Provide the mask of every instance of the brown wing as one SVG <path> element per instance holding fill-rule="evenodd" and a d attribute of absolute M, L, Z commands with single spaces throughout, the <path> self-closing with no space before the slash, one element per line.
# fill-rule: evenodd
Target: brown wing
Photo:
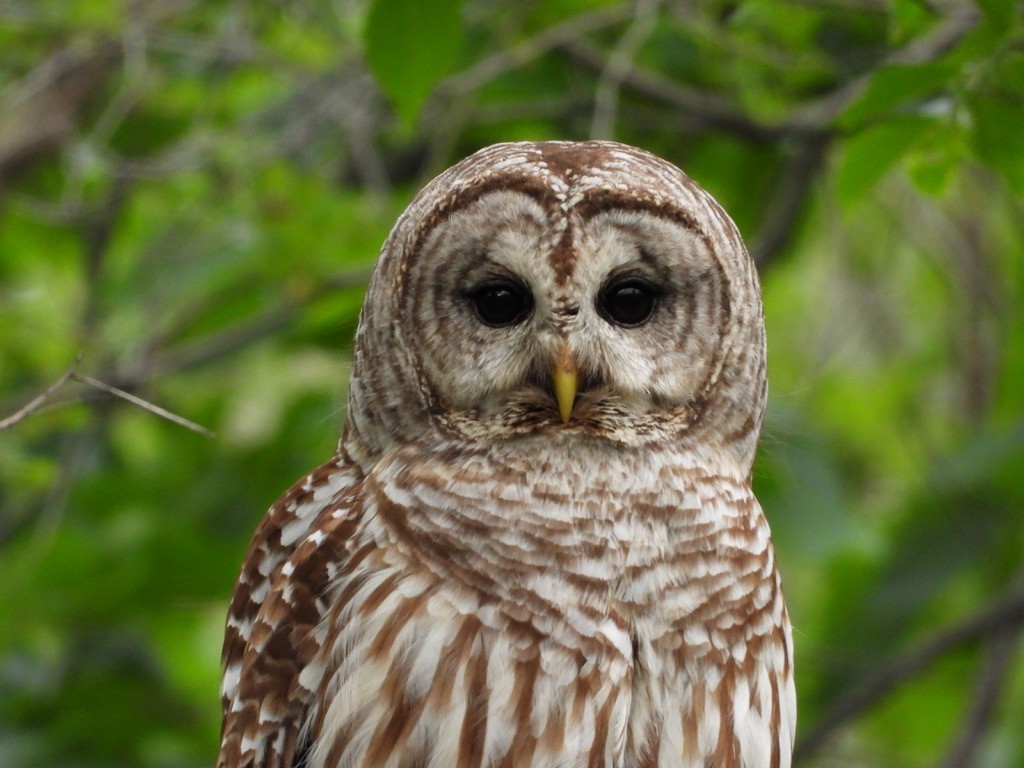
<path fill-rule="evenodd" d="M 337 456 L 296 483 L 269 511 L 261 522 L 248 549 L 228 612 L 222 658 L 222 740 L 217 765 L 221 768 L 274 768 L 292 765 L 312 693 L 299 682 L 299 675 L 320 647 L 315 631 L 325 607 L 323 596 L 338 558 L 344 556 L 346 541 L 354 529 L 362 510 L 355 493 L 361 479 L 359 471 Z"/>

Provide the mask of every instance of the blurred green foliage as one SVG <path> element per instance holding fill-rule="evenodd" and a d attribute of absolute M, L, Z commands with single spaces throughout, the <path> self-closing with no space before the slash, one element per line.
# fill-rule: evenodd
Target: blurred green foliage
<path fill-rule="evenodd" d="M 754 482 L 773 527 L 796 631 L 801 747 L 798 764 L 830 766 L 1024 766 L 1024 667 L 1018 655 L 1024 615 L 1024 39 L 1021 3 L 1009 0 L 689 0 L 502 0 L 278 2 L 13 0 L 0 4 L 0 418 L 10 416 L 70 368 L 120 388 L 216 431 L 212 441 L 71 378 L 40 408 L 0 433 L 0 766 L 210 765 L 219 728 L 218 663 L 222 618 L 249 537 L 263 511 L 295 478 L 330 455 L 342 425 L 351 342 L 366 277 L 392 221 L 423 182 L 457 159 L 495 140 L 605 137 L 640 145 L 675 162 L 712 192 L 736 219 L 761 267 L 770 350 L 771 404 Z"/>

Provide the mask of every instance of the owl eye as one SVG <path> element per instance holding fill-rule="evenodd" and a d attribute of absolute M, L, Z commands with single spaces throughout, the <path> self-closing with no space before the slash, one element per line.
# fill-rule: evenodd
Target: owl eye
<path fill-rule="evenodd" d="M 643 324 L 650 318 L 660 292 L 656 287 L 641 279 L 633 277 L 609 280 L 598 296 L 597 307 L 600 314 L 611 323 L 626 327 L 635 327 Z"/>
<path fill-rule="evenodd" d="M 493 327 L 505 327 L 519 323 L 527 317 L 533 306 L 532 295 L 522 287 L 510 282 L 500 282 L 483 285 L 470 293 L 470 300 L 479 319 L 486 325 Z"/>

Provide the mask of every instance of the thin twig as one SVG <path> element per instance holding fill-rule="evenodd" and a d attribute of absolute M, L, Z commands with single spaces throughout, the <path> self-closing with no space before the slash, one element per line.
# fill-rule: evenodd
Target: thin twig
<path fill-rule="evenodd" d="M 834 705 L 797 744 L 794 754 L 794 762 L 807 760 L 822 748 L 836 730 L 869 709 L 896 689 L 921 674 L 937 659 L 953 651 L 982 639 L 1024 626 L 1024 583 L 1017 583 L 1000 598 L 968 620 L 955 624 L 933 635 L 916 648 L 881 665 Z"/>
<path fill-rule="evenodd" d="M 624 76 L 628 74 L 641 47 L 654 30 L 662 0 L 636 0 L 633 20 L 616 44 L 609 56 L 607 65 L 601 73 L 595 92 L 595 102 L 590 134 L 593 139 L 613 139 L 616 114 L 618 109 L 620 87 Z"/>
<path fill-rule="evenodd" d="M 622 84 L 637 93 L 673 107 L 698 126 L 726 131 L 750 141 L 774 141 L 784 138 L 817 139 L 835 132 L 834 124 L 839 115 L 862 94 L 879 68 L 891 65 L 917 65 L 936 59 L 956 45 L 980 20 L 980 12 L 971 5 L 955 8 L 931 33 L 913 41 L 882 59 L 875 68 L 796 108 L 785 118 L 777 122 L 761 122 L 720 96 L 683 85 L 649 69 L 634 66 L 620 78 Z M 576 36 L 562 41 L 559 47 L 585 66 L 600 72 L 607 68 L 609 54 Z"/>
<path fill-rule="evenodd" d="M 810 139 L 799 143 L 774 186 L 774 191 L 767 205 L 767 210 L 751 240 L 750 252 L 759 270 L 763 273 L 789 245 L 812 188 L 830 142 L 826 137 Z"/>
<path fill-rule="evenodd" d="M 816 136 L 822 131 L 788 131 L 758 122 L 746 113 L 719 95 L 693 88 L 667 78 L 649 69 L 635 66 L 621 76 L 621 84 L 637 94 L 668 105 L 678 111 L 698 129 L 717 129 L 733 133 L 751 141 L 775 140 L 785 135 L 803 136 L 809 133 Z M 573 38 L 561 42 L 559 47 L 575 60 L 591 70 L 602 72 L 608 67 L 607 54 L 597 46 L 578 38 Z"/>
<path fill-rule="evenodd" d="M 62 376 L 41 393 L 32 399 L 14 413 L 0 421 L 0 432 L 13 427 L 44 406 L 57 391 L 62 388 L 67 381 L 75 376 L 76 369 L 83 357 L 80 351 L 71 366 L 66 370 Z"/>
<path fill-rule="evenodd" d="M 974 693 L 961 732 L 941 764 L 942 768 L 971 768 L 978 763 L 978 753 L 991 724 L 998 702 L 1012 677 L 1009 673 L 1020 639 L 1020 627 L 1013 631 L 1007 631 L 993 636 L 987 645 L 981 667 L 974 688 Z"/>
<path fill-rule="evenodd" d="M 210 309 L 207 303 L 195 306 L 172 328 L 149 340 L 149 347 L 157 349 L 135 365 L 119 371 L 116 380 L 118 385 L 132 389 L 143 387 L 154 380 L 197 368 L 218 361 L 278 332 L 294 320 L 306 306 L 335 292 L 366 286 L 372 271 L 368 268 L 356 268 L 327 277 L 300 297 L 287 299 L 246 322 L 237 324 L 217 333 L 212 333 L 195 342 L 169 346 L 172 338 L 186 333 L 190 324 Z M 68 405 L 66 401 L 54 405 Z M 37 404 L 33 410 L 40 410 Z"/>
<path fill-rule="evenodd" d="M 628 5 L 622 4 L 579 15 L 548 28 L 510 48 L 505 48 L 445 80 L 437 90 L 448 93 L 472 93 L 501 74 L 532 62 L 546 53 L 586 34 L 621 23 L 629 19 L 631 15 Z"/>
<path fill-rule="evenodd" d="M 38 65 L 25 77 L 0 91 L 0 192 L 8 191 L 14 181 L 28 171 L 36 162 L 58 152 L 74 134 L 94 95 L 102 89 L 121 56 L 120 48 L 112 41 L 103 41 L 89 47 L 69 45 Z"/>
<path fill-rule="evenodd" d="M 883 67 L 894 65 L 917 65 L 936 60 L 962 40 L 977 24 L 981 18 L 981 12 L 974 5 L 964 4 L 952 9 L 947 17 L 930 33 L 915 39 L 882 59 L 876 67 L 849 81 L 823 96 L 796 108 L 780 126 L 784 130 L 823 130 L 831 126 L 844 110 L 860 97 L 871 82 L 876 72 Z"/>
<path fill-rule="evenodd" d="M 213 432 L 195 423 L 123 390 L 88 376 L 76 373 L 72 371 L 69 377 L 79 382 L 95 388 L 122 399 L 144 410 L 181 426 L 210 438 L 216 437 Z"/>
<path fill-rule="evenodd" d="M 300 297 L 286 299 L 244 323 L 240 323 L 191 343 L 184 343 L 164 351 L 158 351 L 147 361 L 142 374 L 136 375 L 130 372 L 118 383 L 126 383 L 133 387 L 144 385 L 149 380 L 202 366 L 228 356 L 253 343 L 276 333 L 293 321 L 307 305 L 336 292 L 367 286 L 372 271 L 368 268 L 355 268 L 327 277 Z M 163 333 L 157 342 L 182 332 L 186 323 Z M 201 315 L 209 306 L 204 305 L 188 315 L 187 320 Z"/>

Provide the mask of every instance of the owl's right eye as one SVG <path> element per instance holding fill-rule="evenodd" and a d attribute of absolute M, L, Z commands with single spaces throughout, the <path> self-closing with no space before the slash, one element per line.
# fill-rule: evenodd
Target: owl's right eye
<path fill-rule="evenodd" d="M 528 316 L 533 307 L 533 299 L 529 292 L 521 286 L 511 282 L 497 282 L 483 285 L 473 291 L 469 297 L 479 319 L 486 325 L 498 328 L 520 323 Z"/>

